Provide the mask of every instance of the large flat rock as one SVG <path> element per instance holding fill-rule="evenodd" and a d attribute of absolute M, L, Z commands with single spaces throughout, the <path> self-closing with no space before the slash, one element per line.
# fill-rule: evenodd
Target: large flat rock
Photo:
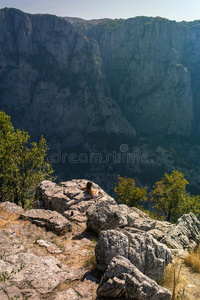
<path fill-rule="evenodd" d="M 20 215 L 20 218 L 26 219 L 31 221 L 39 226 L 45 227 L 48 230 L 52 231 L 57 234 L 63 234 L 67 232 L 67 231 L 71 231 L 72 227 L 71 222 L 69 221 L 64 217 L 60 214 L 58 212 L 54 211 L 39 209 L 31 209 L 31 210 L 24 212 Z"/>

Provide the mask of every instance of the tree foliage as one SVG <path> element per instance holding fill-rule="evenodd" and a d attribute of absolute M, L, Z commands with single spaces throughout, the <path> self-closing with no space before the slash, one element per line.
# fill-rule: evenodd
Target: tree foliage
<path fill-rule="evenodd" d="M 37 185 L 44 179 L 51 179 L 53 171 L 46 159 L 48 149 L 45 138 L 42 135 L 38 144 L 34 142 L 30 143 L 29 141 L 30 137 L 27 132 L 18 130 L 15 131 L 10 120 L 10 117 L 0 110 L 0 201 L 10 201 L 22 206 L 22 207 L 31 206 L 33 201 L 34 191 Z"/>
<path fill-rule="evenodd" d="M 150 199 L 154 204 L 154 208 L 159 212 L 164 215 L 167 221 L 175 221 L 181 216 L 185 213 L 193 212 L 197 217 L 200 213 L 200 196 L 192 196 L 186 192 L 186 186 L 188 183 L 184 176 L 184 174 L 176 170 L 169 174 L 165 173 L 164 177 L 159 181 L 155 183 L 151 192 L 149 193 Z"/>
<path fill-rule="evenodd" d="M 138 207 L 139 206 L 139 202 L 143 201 L 147 199 L 146 195 L 147 193 L 147 189 L 145 186 L 144 188 L 136 187 L 135 181 L 133 178 L 121 177 L 119 174 L 118 177 L 118 182 L 114 190 L 115 190 L 115 194 L 116 192 L 118 202 L 121 203 L 125 204 L 131 207 L 136 206 L 134 207 Z"/>

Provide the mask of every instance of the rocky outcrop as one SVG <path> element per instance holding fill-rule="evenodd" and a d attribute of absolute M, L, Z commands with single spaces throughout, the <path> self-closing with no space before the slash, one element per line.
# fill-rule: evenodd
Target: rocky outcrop
<path fill-rule="evenodd" d="M 129 207 L 125 205 L 116 205 L 116 202 L 110 203 L 106 203 L 101 201 L 94 206 L 92 206 L 88 209 L 87 214 L 88 219 L 87 223 L 87 227 L 99 233 L 103 230 L 114 229 L 118 227 L 124 228 L 125 227 L 129 227 L 134 228 L 135 231 L 147 231 L 155 228 L 156 224 L 156 221 L 151 219 L 145 214 Z"/>
<path fill-rule="evenodd" d="M 143 234 L 133 234 L 129 233 L 127 234 L 129 241 L 129 253 L 128 257 L 131 262 L 142 272 L 149 277 L 157 281 L 163 278 L 164 274 L 165 267 L 172 261 L 172 255 L 170 250 L 164 245 L 156 240 L 150 235 L 145 233 Z"/>
<path fill-rule="evenodd" d="M 1 214 L 0 221 L 0 245 L 2 252 L 0 259 L 0 265 L 2 272 L 7 271 L 11 276 L 11 281 L 2 284 L 3 288 L 0 292 L 2 299 L 8 299 L 16 294 L 22 298 L 26 296 L 33 300 L 38 300 L 51 295 L 52 299 L 95 299 L 98 280 L 84 267 L 86 263 L 94 267 L 94 252 L 96 258 L 97 270 L 104 273 L 98 289 L 97 294 L 100 299 L 135 299 L 139 300 L 150 299 L 169 299 L 171 295 L 169 291 L 159 286 L 156 281 L 162 279 L 165 268 L 172 260 L 171 247 L 174 253 L 194 248 L 200 240 L 199 232 L 200 228 L 200 223 L 192 213 L 183 216 L 174 224 L 154 220 L 137 208 L 130 208 L 125 205 L 119 205 L 95 183 L 93 187 L 101 192 L 101 196 L 96 203 L 90 197 L 82 188 L 86 185 L 87 180 L 73 180 L 64 182 L 59 185 L 49 181 L 43 181 L 39 186 L 36 193 L 36 204 L 48 209 L 33 209 L 25 211 L 7 202 L 0 205 Z M 89 228 L 98 233 L 96 248 L 93 242 L 89 240 L 92 232 L 85 229 Z M 81 267 L 77 267 L 78 262 L 82 263 Z M 12 222 L 6 221 L 10 217 Z M 18 271 L 12 273 L 13 269 Z"/>
<path fill-rule="evenodd" d="M 76 299 L 86 299 L 90 300 L 95 299 L 98 279 L 93 276 L 88 268 L 84 266 L 89 259 L 93 256 L 94 243 L 84 236 L 85 228 L 77 226 L 73 228 L 73 232 L 68 232 L 64 235 L 58 235 L 51 231 L 52 227 L 47 230 L 42 226 L 36 226 L 27 218 L 19 219 L 19 209 L 15 204 L 1 203 L 0 220 L 0 288 L 0 299 L 3 300 L 17 299 L 22 300 L 28 299 L 32 300 L 51 299 L 73 299 L 71 296 L 77 295 Z M 5 272 L 6 280 L 1 280 L 3 277 L 2 272 Z M 15 213 L 8 211 L 11 207 Z M 40 209 L 44 214 L 49 212 Z M 80 237 L 76 241 L 76 235 Z"/>
<path fill-rule="evenodd" d="M 11 281 L 14 281 L 20 283 L 24 281 L 29 281 L 34 288 L 38 290 L 41 294 L 45 294 L 54 290 L 60 283 L 60 282 L 64 282 L 67 278 L 67 272 L 63 272 L 60 262 L 56 259 L 52 257 L 39 257 L 31 253 L 21 253 L 19 254 L 5 256 L 4 260 L 0 260 L 0 264 L 2 272 L 6 271 L 10 274 L 13 270 L 13 266 L 17 271 L 20 267 L 20 263 L 25 264 L 24 268 L 20 271 L 15 274 L 11 275 Z"/>
<path fill-rule="evenodd" d="M 88 193 L 81 188 L 86 187 L 88 180 L 75 180 L 63 182 L 59 185 L 51 181 L 45 180 L 37 187 L 35 196 L 36 200 L 35 207 L 47 209 L 54 210 L 62 214 L 66 212 L 73 211 L 75 214 L 80 213 L 84 214 L 93 203 L 94 205 L 94 201 Z M 93 188 L 101 193 L 101 198 L 100 196 L 101 201 L 105 201 L 107 203 L 105 204 L 112 203 L 116 204 L 115 200 L 102 190 L 97 184 L 93 183 Z M 65 214 L 68 215 L 68 213 Z"/>
<path fill-rule="evenodd" d="M 115 230 L 109 230 L 105 231 L 102 231 L 98 239 L 97 246 L 96 244 L 95 251 L 97 263 L 97 268 L 102 271 L 105 271 L 108 265 L 114 257 L 118 256 L 122 256 L 126 258 L 128 258 L 129 252 L 129 242 L 128 237 L 124 234 Z"/>
<path fill-rule="evenodd" d="M 176 224 L 170 224 L 169 222 L 165 222 L 157 221 L 152 219 L 146 214 L 136 208 L 130 208 L 125 205 L 117 205 L 113 203 L 107 203 L 103 201 L 99 201 L 96 205 L 90 206 L 87 212 L 87 224 L 88 228 L 93 230 L 99 234 L 101 231 L 106 230 L 115 229 L 119 230 L 125 234 L 139 234 L 142 236 L 147 233 L 160 242 L 168 246 L 173 249 L 194 249 L 196 245 L 200 242 L 200 224 L 199 220 L 195 217 L 193 213 L 186 214 L 179 218 Z"/>
<path fill-rule="evenodd" d="M 64 217 L 57 212 L 55 211 L 44 210 L 38 209 L 32 209 L 30 210 L 25 212 L 20 215 L 20 218 L 22 218 L 26 220 L 31 220 L 31 222 L 39 226 L 45 227 L 47 230 L 51 230 L 57 234 L 64 234 L 68 231 L 71 231 L 72 227 L 71 222 L 70 222 Z"/>
<path fill-rule="evenodd" d="M 169 247 L 175 249 L 186 249 L 190 250 L 195 248 L 200 242 L 200 222 L 195 216 L 192 212 L 188 214 L 184 214 L 181 218 L 179 218 L 176 224 L 171 226 L 170 230 L 167 233 L 161 240 L 161 242 L 166 244 Z"/>
<path fill-rule="evenodd" d="M 95 250 L 97 262 L 97 268 L 101 270 L 105 271 L 108 265 L 113 258 L 117 256 L 122 256 L 126 258 L 140 270 L 144 274 L 154 280 L 159 280 L 163 277 L 165 268 L 172 260 L 172 256 L 170 250 L 164 245 L 156 241 L 151 235 L 147 234 L 137 234 L 125 233 L 119 232 L 115 230 L 109 230 L 105 231 L 102 231 L 99 237 Z"/>
<path fill-rule="evenodd" d="M 23 208 L 15 204 L 8 201 L 6 202 L 0 203 L 0 207 L 4 209 L 6 211 L 11 213 L 15 213 L 20 214 L 24 212 Z"/>
<path fill-rule="evenodd" d="M 171 293 L 166 289 L 159 286 L 155 281 L 150 279 L 137 269 L 131 262 L 124 257 L 121 256 L 113 258 L 106 271 L 103 276 L 101 281 L 97 292 L 99 296 L 105 299 L 124 299 L 131 300 L 129 299 L 146 300 L 169 300 L 171 297 Z"/>
<path fill-rule="evenodd" d="M 98 233 L 100 233 L 102 229 L 103 230 L 114 229 L 120 226 L 123 226 L 127 224 L 127 207 L 122 205 L 123 206 L 119 206 L 114 202 L 110 204 L 109 202 L 108 204 L 103 201 L 101 201 L 94 206 L 90 207 L 87 212 L 87 218 L 88 218 L 87 222 L 87 226 L 88 228 L 93 230 Z M 125 212 L 125 217 L 123 214 L 124 210 Z"/>

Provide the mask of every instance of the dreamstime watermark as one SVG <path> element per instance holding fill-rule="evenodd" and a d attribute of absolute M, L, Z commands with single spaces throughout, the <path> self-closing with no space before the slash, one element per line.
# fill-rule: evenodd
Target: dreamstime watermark
<path fill-rule="evenodd" d="M 129 151 L 129 148 L 127 144 L 122 144 L 119 148 L 120 152 L 113 151 L 106 154 L 105 155 L 101 153 L 89 153 L 91 154 L 82 153 L 78 154 L 73 152 L 71 153 L 62 153 L 60 149 L 56 152 L 58 153 L 53 153 L 50 157 L 50 162 L 53 163 L 66 163 L 66 162 L 74 164 L 79 164 L 77 163 L 86 164 L 90 163 L 93 164 L 105 164 L 110 163 L 119 164 L 123 163 L 124 164 L 137 164 L 141 163 L 145 164 L 149 164 L 149 154 L 145 152 L 141 154 L 137 153 L 133 153 Z"/>

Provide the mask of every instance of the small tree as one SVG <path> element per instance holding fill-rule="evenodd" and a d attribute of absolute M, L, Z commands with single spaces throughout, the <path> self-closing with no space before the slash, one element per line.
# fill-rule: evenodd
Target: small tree
<path fill-rule="evenodd" d="M 146 195 L 147 193 L 147 189 L 145 186 L 144 188 L 136 187 L 135 182 L 136 181 L 132 178 L 128 178 L 126 177 L 124 178 L 119 175 L 118 176 L 118 181 L 117 185 L 114 189 L 115 192 L 117 196 L 117 200 L 121 203 L 125 204 L 131 207 L 136 206 L 134 207 L 138 207 L 139 206 L 139 202 L 143 201 L 147 199 Z"/>
<path fill-rule="evenodd" d="M 167 221 L 176 221 L 179 217 L 185 213 L 189 213 L 191 210 L 194 214 L 199 215 L 200 211 L 200 200 L 199 196 L 192 196 L 186 192 L 186 186 L 188 183 L 184 176 L 184 174 L 178 171 L 173 171 L 170 176 L 167 172 L 161 180 L 161 181 L 156 182 L 154 186 L 153 185 L 153 190 L 149 193 L 150 199 L 154 204 L 154 208 L 159 212 L 164 215 Z"/>
<path fill-rule="evenodd" d="M 46 160 L 46 157 L 48 148 L 46 144 L 46 141 L 42 136 L 38 144 L 34 142 L 30 143 L 29 142 L 30 137 L 27 132 L 18 130 L 15 131 L 10 121 L 10 117 L 6 115 L 3 111 L 0 111 L 0 197 L 1 201 L 10 201 L 23 206 L 31 206 L 33 201 L 34 191 L 37 185 L 44 179 L 51 179 L 53 171 L 50 165 Z"/>

